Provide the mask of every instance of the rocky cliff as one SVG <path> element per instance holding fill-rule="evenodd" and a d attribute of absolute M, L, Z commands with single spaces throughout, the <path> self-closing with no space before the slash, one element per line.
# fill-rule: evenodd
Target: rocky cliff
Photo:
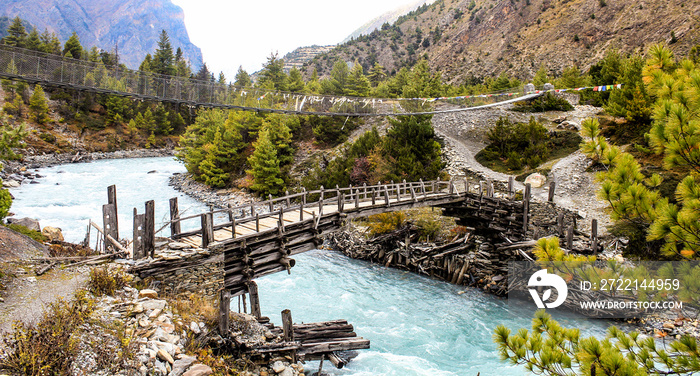
<path fill-rule="evenodd" d="M 74 30 L 77 33 L 84 48 L 94 46 L 113 52 L 117 46 L 121 61 L 131 68 L 137 68 L 147 53 L 151 53 L 155 50 L 161 29 L 168 32 L 174 50 L 180 47 L 196 71 L 202 63 L 201 50 L 190 42 L 184 22 L 184 14 L 181 8 L 175 5 L 169 0 L 2 0 L 0 4 L 0 15 L 12 18 L 18 16 L 34 25 L 41 32 L 45 29 L 56 33 L 64 43 Z"/>
<path fill-rule="evenodd" d="M 522 79 L 530 79 L 543 63 L 552 74 L 558 74 L 567 66 L 578 65 L 583 71 L 600 60 L 609 49 L 615 48 L 625 52 L 645 51 L 653 43 L 667 42 L 675 53 L 684 54 L 694 45 L 700 43 L 697 20 L 700 15 L 700 2 L 676 0 L 660 1 L 617 0 L 613 1 L 599 0 L 439 0 L 426 8 L 422 7 L 402 18 L 393 25 L 341 45 L 310 63 L 307 73 L 317 66 L 320 74 L 328 74 L 334 60 L 340 58 L 351 62 L 357 60 L 367 69 L 377 62 L 391 72 L 426 57 L 432 68 L 441 71 L 445 80 L 455 83 L 461 83 L 471 76 L 482 77 L 506 72 Z"/>

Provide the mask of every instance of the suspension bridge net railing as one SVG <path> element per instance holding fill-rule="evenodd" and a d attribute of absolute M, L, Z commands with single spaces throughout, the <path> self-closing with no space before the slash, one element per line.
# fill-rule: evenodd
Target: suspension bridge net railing
<path fill-rule="evenodd" d="M 211 81 L 199 80 L 187 77 L 169 76 L 105 65 L 100 62 L 92 62 L 8 46 L 0 44 L 0 77 L 23 80 L 29 82 L 101 93 L 120 95 L 159 101 L 181 103 L 197 106 L 302 114 L 357 116 L 381 116 L 411 114 L 427 114 L 460 111 L 491 106 L 528 99 L 540 95 L 540 92 L 526 94 L 522 90 L 503 93 L 443 98 L 410 98 L 390 99 L 321 95 L 272 91 L 256 88 L 245 88 Z"/>

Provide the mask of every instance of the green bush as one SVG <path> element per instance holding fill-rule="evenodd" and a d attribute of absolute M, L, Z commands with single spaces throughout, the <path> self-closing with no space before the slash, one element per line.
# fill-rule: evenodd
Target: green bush
<path fill-rule="evenodd" d="M 8 190 L 0 188 L 0 220 L 4 220 L 4 219 L 9 213 L 10 208 L 12 204 L 12 197 Z"/>
<path fill-rule="evenodd" d="M 31 238 L 34 240 L 42 243 L 48 240 L 45 236 L 42 235 L 40 231 L 32 230 L 24 226 L 17 224 L 7 224 L 6 227 L 18 233 L 22 234 Z"/>
<path fill-rule="evenodd" d="M 573 110 L 573 106 L 568 101 L 549 92 L 541 96 L 528 101 L 515 103 L 512 110 L 523 112 L 534 112 L 557 111 L 569 111 Z"/>

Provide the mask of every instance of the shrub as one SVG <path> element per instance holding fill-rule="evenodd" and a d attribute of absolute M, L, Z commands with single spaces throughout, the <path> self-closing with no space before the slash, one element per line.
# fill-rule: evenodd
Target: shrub
<path fill-rule="evenodd" d="M 42 235 L 40 231 L 32 230 L 24 226 L 17 224 L 7 224 L 6 227 L 18 233 L 22 234 L 31 238 L 36 241 L 43 243 L 43 242 L 48 241 L 46 237 Z"/>
<path fill-rule="evenodd" d="M 402 227 L 406 222 L 406 215 L 402 212 L 398 211 L 397 212 L 381 213 L 368 217 L 368 227 L 369 227 L 371 236 L 380 235 L 394 231 Z"/>
<path fill-rule="evenodd" d="M 78 350 L 78 342 L 72 336 L 86 320 L 94 309 L 94 301 L 88 298 L 84 291 L 77 293 L 73 301 L 67 301 L 60 299 L 56 302 L 49 305 L 48 309 L 41 320 L 36 325 L 19 322 L 15 323 L 13 332 L 3 337 L 2 342 L 7 351 L 6 356 L 0 359 L 0 368 L 6 369 L 14 373 L 31 376 L 58 375 L 69 374 L 69 370 Z"/>
<path fill-rule="evenodd" d="M 114 295 L 115 291 L 127 285 L 129 279 L 126 273 L 120 268 L 109 269 L 108 267 L 101 267 L 99 268 L 94 268 L 90 271 L 88 283 L 88 290 L 96 296 L 109 295 Z"/>
<path fill-rule="evenodd" d="M 573 106 L 568 101 L 549 92 L 545 94 L 529 101 L 522 102 L 518 102 L 513 106 L 513 110 L 523 112 L 534 112 L 557 111 L 569 111 L 573 110 Z"/>

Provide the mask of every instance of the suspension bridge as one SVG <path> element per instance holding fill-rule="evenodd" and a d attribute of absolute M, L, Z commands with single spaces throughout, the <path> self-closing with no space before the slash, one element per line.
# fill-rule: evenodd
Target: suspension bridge
<path fill-rule="evenodd" d="M 304 115 L 347 116 L 351 117 L 374 116 L 422 115 L 465 111 L 490 107 L 532 99 L 545 93 L 545 91 L 516 91 L 500 93 L 432 98 L 375 98 L 323 95 L 273 91 L 258 88 L 244 87 L 193 78 L 163 75 L 113 66 L 109 67 L 100 62 L 92 62 L 3 45 L 0 45 L 0 77 L 25 81 L 34 84 L 105 94 L 109 94 L 163 102 L 176 103 L 194 107 L 216 108 Z"/>

